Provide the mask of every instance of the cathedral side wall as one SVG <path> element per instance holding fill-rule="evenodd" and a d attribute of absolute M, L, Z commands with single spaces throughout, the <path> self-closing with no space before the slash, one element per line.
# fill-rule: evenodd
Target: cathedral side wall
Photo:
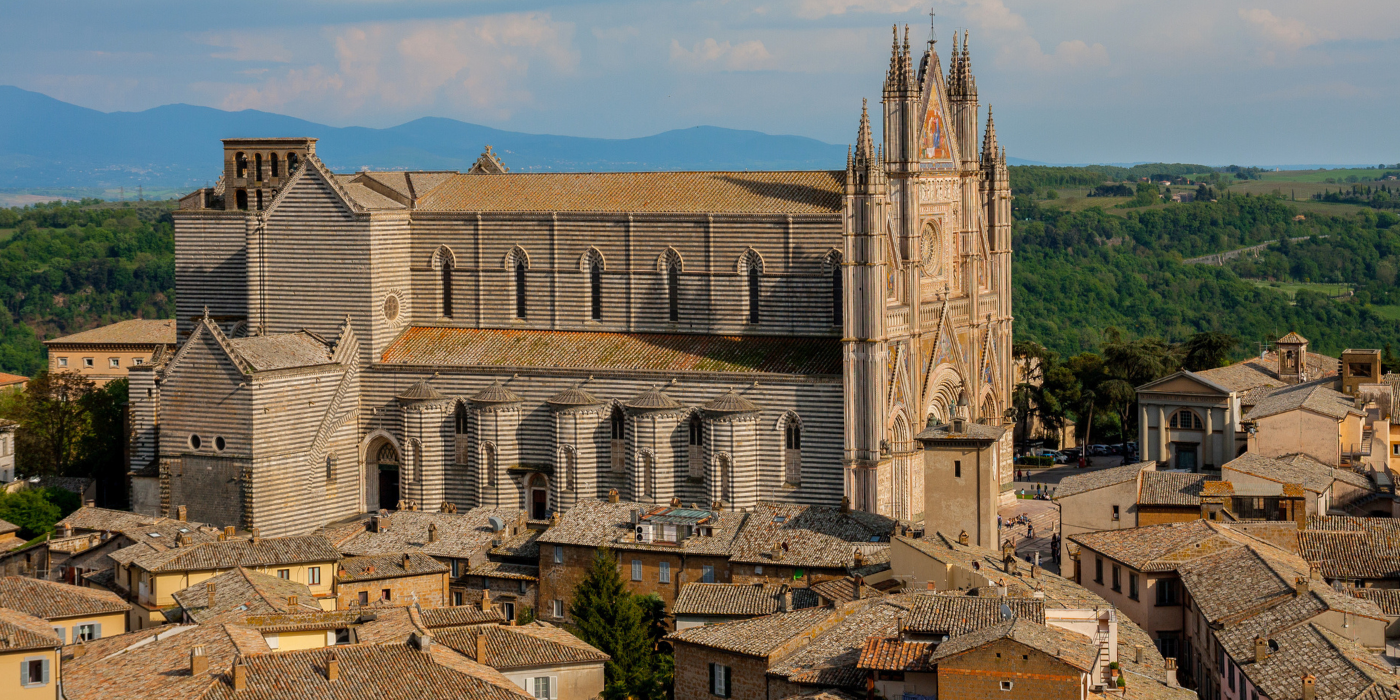
<path fill-rule="evenodd" d="M 174 226 L 176 302 L 177 334 L 180 340 L 185 339 L 206 307 L 215 321 L 232 323 L 247 318 L 247 217 L 241 212 L 228 213 L 211 211 L 185 212 L 173 212 Z"/>
<path fill-rule="evenodd" d="M 260 373 L 253 379 L 251 408 L 256 439 L 253 450 L 251 491 L 252 525 L 259 528 L 264 536 L 304 535 L 324 523 L 360 511 L 357 448 L 353 416 L 346 416 L 342 427 L 330 430 L 325 457 L 317 459 L 311 448 L 326 419 L 327 411 L 333 408 L 339 413 L 351 409 L 358 390 L 357 381 L 352 374 L 346 400 L 334 407 L 334 397 L 345 373 L 343 367 L 331 365 Z M 328 468 L 327 458 L 334 458 L 334 468 Z M 318 504 L 310 511 L 306 506 L 311 502 Z"/>
<path fill-rule="evenodd" d="M 740 389 L 743 396 L 763 408 L 753 434 L 737 423 L 710 422 L 705 440 L 723 442 L 734 432 L 733 446 L 724 452 L 733 462 L 736 498 L 839 505 L 842 494 L 841 457 L 842 386 L 839 377 L 798 377 L 762 374 L 757 385 Z M 521 368 L 515 379 L 516 369 L 406 368 L 375 366 L 363 375 L 362 435 L 381 427 L 397 435 L 401 409 L 393 396 L 420 379 L 431 379 L 433 387 L 449 398 L 468 398 L 498 378 L 520 398 L 515 464 L 552 471 L 550 478 L 563 473 L 557 468 L 559 449 L 556 416 L 545 400 L 566 388 L 581 385 L 602 402 L 627 401 L 658 384 L 665 385 L 665 393 L 688 407 L 695 407 L 756 379 L 730 374 L 677 375 L 678 384 L 667 384 L 669 376 L 594 372 L 590 381 L 587 373 L 551 372 Z M 656 493 L 674 494 L 685 502 L 708 502 L 707 479 L 692 481 L 685 466 L 689 431 L 683 418 L 655 423 L 672 427 L 668 435 L 653 435 L 651 418 L 628 415 L 626 470 L 639 469 L 637 425 L 642 425 L 647 449 L 670 449 L 676 469 Z M 611 472 L 609 424 L 605 412 L 596 426 L 590 421 L 584 438 L 593 443 L 578 453 L 579 485 L 594 492 L 576 494 L 576 498 L 606 498 L 609 489 L 618 488 L 623 498 L 631 498 L 628 475 Z M 787 411 L 796 411 L 803 427 L 801 486 L 783 484 L 784 434 L 778 423 Z M 445 470 L 452 451 L 445 441 L 452 437 L 452 411 L 443 410 L 442 446 L 424 445 L 433 469 Z M 501 505 L 524 507 L 526 473 L 510 470 L 511 464 L 501 464 L 519 501 Z M 718 452 L 708 449 L 706 474 L 714 474 Z M 457 497 L 467 490 L 447 482 L 444 491 Z M 499 453 L 503 459 L 513 452 L 502 445 Z M 472 444 L 468 449 L 474 456 L 480 446 Z M 478 504 L 457 502 L 459 508 Z"/>
<path fill-rule="evenodd" d="M 841 247 L 840 217 L 712 216 L 534 214 L 435 215 L 415 214 L 412 226 L 413 322 L 481 327 L 629 332 L 801 335 L 831 336 L 840 332 L 832 323 L 830 269 L 823 264 L 828 253 Z M 452 277 L 454 315 L 450 320 L 441 316 L 441 271 L 430 266 L 434 253 L 444 246 L 451 250 L 456 265 Z M 761 262 L 760 323 L 748 324 L 746 269 L 740 263 L 751 247 Z M 512 251 L 519 249 L 528 257 L 526 319 L 517 319 Z M 602 257 L 602 319 L 591 319 L 591 285 L 587 255 Z M 673 257 L 680 259 L 678 322 L 670 322 L 666 264 Z"/>

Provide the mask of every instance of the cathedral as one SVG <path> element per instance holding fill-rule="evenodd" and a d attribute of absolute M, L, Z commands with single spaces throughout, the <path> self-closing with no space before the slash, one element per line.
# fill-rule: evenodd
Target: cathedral
<path fill-rule="evenodd" d="M 931 41 L 916 68 L 907 28 L 896 35 L 882 94 L 878 144 L 865 108 L 844 171 L 515 173 L 489 148 L 469 171 L 332 172 L 317 158 L 313 138 L 225 139 L 223 174 L 216 185 L 185 196 L 175 217 L 178 347 L 130 373 L 132 489 L 136 509 L 163 515 L 185 505 L 190 520 L 258 529 L 265 535 L 303 534 L 330 520 L 378 509 L 524 508 L 533 520 L 615 491 L 626 500 L 749 509 L 761 501 L 844 505 L 916 524 L 924 517 L 923 465 L 914 435 L 953 419 L 1001 426 L 1011 396 L 1010 185 L 989 112 L 983 130 L 965 35 L 955 38 L 946 73 Z M 1005 491 L 1011 474 L 992 474 Z"/>

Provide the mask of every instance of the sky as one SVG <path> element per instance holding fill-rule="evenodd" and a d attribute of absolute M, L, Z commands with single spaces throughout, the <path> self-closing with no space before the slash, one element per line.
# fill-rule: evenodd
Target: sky
<path fill-rule="evenodd" d="M 1400 0 L 701 0 L 690 2 L 603 0 L 291 0 L 220 3 L 161 0 L 11 0 L 0 24 L 0 81 L 102 111 L 136 111 L 179 101 L 231 110 L 259 109 L 337 126 L 390 126 L 424 116 L 447 117 L 515 131 L 623 139 L 701 124 L 807 136 L 835 144 L 854 141 L 862 97 L 877 103 L 890 52 L 891 24 L 910 25 L 913 44 L 923 51 L 932 13 L 945 67 L 953 31 L 968 30 L 983 112 L 993 105 L 999 138 L 1012 157 L 1055 163 L 1158 161 L 1253 165 L 1400 162 Z"/>

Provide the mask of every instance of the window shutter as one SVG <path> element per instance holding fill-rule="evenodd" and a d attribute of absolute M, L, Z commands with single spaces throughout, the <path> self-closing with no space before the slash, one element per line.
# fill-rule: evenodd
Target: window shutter
<path fill-rule="evenodd" d="M 54 627 L 53 629 L 59 639 L 60 643 L 65 643 L 66 637 L 66 632 L 65 628 L 61 627 Z"/>
<path fill-rule="evenodd" d="M 731 697 L 732 692 L 731 687 L 731 667 L 725 666 L 721 667 L 723 671 L 724 687 L 723 697 Z"/>
<path fill-rule="evenodd" d="M 20 681 L 20 685 L 23 689 L 29 687 L 28 680 L 28 671 L 29 665 L 28 661 L 24 661 L 19 665 L 21 676 Z M 711 675 L 713 678 L 713 664 L 711 664 Z"/>
<path fill-rule="evenodd" d="M 102 627 L 101 623 L 97 623 L 93 625 L 93 640 L 97 640 L 102 638 Z"/>
<path fill-rule="evenodd" d="M 709 682 L 709 690 L 711 694 L 718 694 L 715 681 L 716 675 L 716 666 L 713 662 L 708 664 Z"/>
<path fill-rule="evenodd" d="M 50 660 L 46 658 L 42 660 L 42 683 L 47 685 L 50 681 Z"/>
<path fill-rule="evenodd" d="M 558 696 L 558 676 L 549 676 L 549 700 L 557 700 Z"/>

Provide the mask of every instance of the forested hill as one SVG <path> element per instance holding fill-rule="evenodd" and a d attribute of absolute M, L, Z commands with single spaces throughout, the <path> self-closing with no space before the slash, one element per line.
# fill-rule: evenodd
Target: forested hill
<path fill-rule="evenodd" d="M 1334 354 L 1347 347 L 1385 348 L 1400 336 L 1400 295 L 1394 285 L 1400 264 L 1400 219 L 1388 212 L 1364 210 L 1343 215 L 1300 214 L 1295 205 L 1278 197 L 1219 193 L 1217 201 L 1160 204 L 1138 209 L 1095 207 L 1074 211 L 1051 202 L 1018 195 L 1014 202 L 1013 274 L 1016 339 L 1035 341 L 1065 356 L 1099 348 L 1106 328 L 1116 327 L 1129 337 L 1153 336 L 1175 343 L 1203 330 L 1227 333 L 1241 340 L 1237 357 L 1291 330 L 1308 337 L 1317 351 Z M 1223 267 L 1183 264 L 1184 259 L 1283 239 L 1257 257 L 1243 255 Z M 1337 298 L 1316 289 L 1319 283 L 1351 285 L 1354 295 Z M 1287 283 L 1294 296 L 1265 285 L 1270 281 Z M 1297 244 L 1285 240 L 1308 237 Z"/>
<path fill-rule="evenodd" d="M 1109 327 L 1120 329 L 1127 338 L 1150 336 L 1177 343 L 1200 331 L 1220 331 L 1240 339 L 1237 357 L 1291 329 L 1305 335 L 1319 352 L 1335 353 L 1346 347 L 1384 347 L 1400 338 L 1400 292 L 1395 285 L 1400 265 L 1400 218 L 1386 209 L 1357 209 L 1341 215 L 1300 214 L 1297 205 L 1274 196 L 1246 196 L 1206 188 L 1217 202 L 1163 203 L 1154 186 L 1131 182 L 1135 197 L 1080 200 L 1103 205 L 1077 208 L 1045 197 L 1048 187 L 1096 187 L 1108 180 L 1142 177 L 1179 178 L 1205 166 L 1157 164 L 1129 169 L 1012 167 L 1013 187 L 1023 193 L 1015 198 L 1013 277 L 1016 340 L 1036 341 L 1066 357 L 1099 348 Z M 0 293 L 6 313 L 0 313 L 0 371 L 31 375 L 44 365 L 42 340 L 133 317 L 169 318 L 175 310 L 171 203 L 106 203 L 91 201 L 0 210 Z M 1184 259 L 1293 237 L 1307 240 L 1273 245 L 1259 255 L 1237 258 L 1224 267 L 1183 264 Z M 1354 293 L 1337 298 L 1318 283 L 1347 285 Z M 1271 280 L 1283 284 L 1285 291 L 1266 286 Z M 1218 172 L 1205 179 L 1224 185 Z"/>

